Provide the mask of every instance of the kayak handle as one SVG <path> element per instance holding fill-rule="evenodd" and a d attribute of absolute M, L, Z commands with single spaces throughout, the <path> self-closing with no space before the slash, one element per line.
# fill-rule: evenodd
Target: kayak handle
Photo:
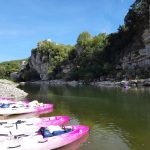
<path fill-rule="evenodd" d="M 25 124 L 28 126 L 33 125 L 33 123 L 29 123 L 31 124 Z"/>
<path fill-rule="evenodd" d="M 38 141 L 38 143 L 44 143 L 49 141 L 47 140 L 43 140 L 45 141 Z"/>
<path fill-rule="evenodd" d="M 6 125 L 8 126 L 4 126 L 4 128 L 10 128 L 14 126 L 12 125 Z"/>
<path fill-rule="evenodd" d="M 20 145 L 16 145 L 18 146 L 11 146 L 7 147 L 10 149 L 13 148 L 17 148 L 22 146 Z"/>
<path fill-rule="evenodd" d="M 26 137 L 30 135 L 23 134 L 19 134 L 21 135 L 16 135 L 15 134 L 14 139 L 18 139 L 22 137 Z"/>

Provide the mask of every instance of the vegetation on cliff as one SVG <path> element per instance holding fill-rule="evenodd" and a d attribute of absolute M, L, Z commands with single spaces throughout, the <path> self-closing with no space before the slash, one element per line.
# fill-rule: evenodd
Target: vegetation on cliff
<path fill-rule="evenodd" d="M 46 40 L 44 41 L 42 41 L 38 42 L 37 47 L 38 48 L 32 49 L 32 53 L 33 55 L 37 55 L 37 53 L 40 53 L 41 58 L 42 56 L 46 56 L 47 57 L 43 60 L 43 64 L 45 62 L 49 62 L 50 64 L 50 66 L 48 72 L 51 73 L 52 73 L 54 68 L 57 68 L 55 67 L 61 65 L 62 62 L 68 58 L 68 55 L 70 51 L 73 51 L 71 50 L 75 47 L 69 45 L 57 44 L 57 43 Z"/>
<path fill-rule="evenodd" d="M 104 33 L 102 33 L 98 35 L 93 37 L 87 32 L 84 32 L 80 34 L 77 40 L 77 43 L 75 47 L 76 51 L 76 56 L 74 57 L 73 64 L 74 64 L 72 69 L 70 72 L 70 79 L 74 79 L 76 80 L 81 79 L 88 80 L 93 78 L 97 78 L 103 74 L 104 74 L 109 70 L 109 66 L 107 66 L 107 63 L 104 63 L 102 54 L 104 49 L 107 44 L 107 35 Z"/>
<path fill-rule="evenodd" d="M 101 76 L 106 76 L 110 77 L 115 78 L 118 71 L 118 68 L 121 69 L 121 64 L 121 60 L 125 54 L 130 52 L 133 51 L 137 51 L 145 46 L 143 42 L 142 35 L 145 29 L 148 28 L 149 22 L 149 8 L 150 2 L 147 0 L 136 0 L 134 4 L 130 7 L 129 11 L 126 16 L 124 21 L 125 23 L 118 28 L 118 32 L 107 35 L 103 34 L 100 34 L 92 39 L 88 32 L 86 36 L 81 34 L 77 40 L 77 44 L 76 46 L 77 52 L 81 47 L 83 53 L 76 59 L 78 65 L 74 65 L 76 66 L 73 71 L 74 76 L 73 77 L 81 79 L 93 79 L 97 78 Z M 80 42 L 81 37 L 85 37 L 82 42 Z M 123 77 L 124 71 L 125 70 L 121 70 L 122 74 L 122 79 Z M 117 64 L 120 67 L 116 68 Z M 135 78 L 135 76 L 132 77 Z"/>

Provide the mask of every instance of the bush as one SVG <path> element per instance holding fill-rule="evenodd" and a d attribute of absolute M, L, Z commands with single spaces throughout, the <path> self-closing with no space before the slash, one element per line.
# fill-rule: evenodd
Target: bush
<path fill-rule="evenodd" d="M 0 63 L 0 78 L 8 78 L 6 79 L 10 78 L 10 74 L 14 72 L 17 72 L 19 70 L 20 66 L 20 65 L 23 60 L 16 60 L 12 61 L 9 61 Z"/>

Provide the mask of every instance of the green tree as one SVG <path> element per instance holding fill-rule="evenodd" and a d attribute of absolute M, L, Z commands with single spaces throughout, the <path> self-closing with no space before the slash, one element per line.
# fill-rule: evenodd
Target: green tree
<path fill-rule="evenodd" d="M 89 44 L 91 42 L 92 38 L 93 37 L 89 34 L 91 33 L 85 32 L 83 32 L 78 36 L 77 41 L 77 45 L 85 46 Z"/>

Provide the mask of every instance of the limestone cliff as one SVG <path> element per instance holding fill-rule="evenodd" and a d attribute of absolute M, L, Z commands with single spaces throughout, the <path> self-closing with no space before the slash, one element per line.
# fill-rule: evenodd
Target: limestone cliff
<path fill-rule="evenodd" d="M 22 81 L 37 80 L 48 80 L 49 78 L 48 73 L 49 65 L 50 65 L 48 56 L 44 55 L 43 55 L 40 53 L 32 53 L 30 58 L 29 58 L 28 62 L 25 62 L 27 63 L 21 65 L 20 68 L 19 72 L 13 74 L 12 78 L 16 78 L 16 79 L 21 81 L 24 80 Z"/>
<path fill-rule="evenodd" d="M 123 57 L 122 61 L 121 59 L 122 64 L 122 68 L 125 69 L 129 68 L 130 69 L 142 68 L 146 68 L 150 66 L 150 28 L 146 29 L 145 28 L 143 35 L 142 35 L 144 46 L 144 48 L 136 50 L 137 51 L 132 51 Z"/>
<path fill-rule="evenodd" d="M 35 54 L 37 55 L 32 54 L 30 59 L 29 62 L 29 68 L 36 71 L 39 76 L 41 80 L 47 80 L 48 78 L 48 69 L 50 64 L 49 63 L 49 56 L 47 56 L 43 55 L 43 56 L 39 53 Z"/>
<path fill-rule="evenodd" d="M 138 12 L 134 11 L 137 13 L 137 17 L 143 17 L 143 18 L 142 22 L 136 23 L 138 27 L 133 36 L 131 39 L 132 43 L 124 48 L 124 52 L 122 56 L 121 58 L 120 56 L 120 61 L 121 67 L 124 72 L 125 76 L 132 77 L 144 77 L 142 78 L 149 77 L 150 75 L 149 71 L 150 67 L 150 20 L 149 16 L 150 12 L 149 13 L 150 7 L 150 2 L 146 0 L 141 1 L 144 3 L 143 8 L 142 10 L 142 5 L 140 10 L 138 7 Z"/>

